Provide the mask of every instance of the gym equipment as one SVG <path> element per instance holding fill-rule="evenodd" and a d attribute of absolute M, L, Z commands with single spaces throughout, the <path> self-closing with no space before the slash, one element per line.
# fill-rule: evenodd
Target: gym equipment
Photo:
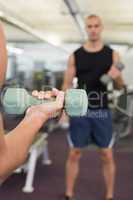
<path fill-rule="evenodd" d="M 21 167 L 16 170 L 16 173 L 21 173 L 23 170 L 26 174 L 26 178 L 24 187 L 22 189 L 23 192 L 26 193 L 32 193 L 34 190 L 34 179 L 36 167 L 38 159 L 39 159 L 41 155 L 43 159 L 42 162 L 43 165 L 50 165 L 52 163 L 49 157 L 48 148 L 47 133 L 39 133 L 38 137 L 36 139 L 32 145 L 29 151 L 29 155 L 27 161 Z"/>
<path fill-rule="evenodd" d="M 108 84 L 112 87 L 107 87 L 108 91 L 109 108 L 112 110 L 113 128 L 114 132 L 115 143 L 117 144 L 118 141 L 122 138 L 129 136 L 131 132 L 132 127 L 133 109 L 133 85 L 128 85 L 123 87 L 123 89 L 119 90 L 120 91 L 114 89 L 112 83 Z"/>
<path fill-rule="evenodd" d="M 130 116 L 131 114 L 132 109 L 130 107 L 130 111 L 128 107 L 130 103 L 127 101 L 129 101 L 129 97 L 133 95 L 133 85 L 127 85 L 126 87 L 126 85 L 122 88 L 124 89 L 122 89 L 118 91 L 119 90 L 113 90 L 115 89 L 110 90 L 108 96 L 109 104 L 110 108 L 114 108 Z"/>
<path fill-rule="evenodd" d="M 131 117 L 133 116 L 133 104 L 132 102 L 133 98 L 132 100 L 133 94 L 133 85 L 127 85 L 129 86 L 125 86 L 122 90 L 118 91 L 117 90 L 117 95 L 113 95 L 115 96 L 115 104 L 116 109 L 128 116 Z"/>
<path fill-rule="evenodd" d="M 33 187 L 35 173 L 37 162 L 41 155 L 43 159 L 42 162 L 43 165 L 50 165 L 52 162 L 49 157 L 48 148 L 47 133 L 40 133 L 32 145 L 29 151 L 29 157 L 25 165 L 21 166 L 21 170 L 24 170 L 26 173 L 26 179 L 25 184 L 22 190 L 22 191 L 26 193 L 30 193 L 34 191 L 34 185 Z"/>
<path fill-rule="evenodd" d="M 50 101 L 54 101 L 55 99 L 56 98 L 52 98 L 49 100 L 45 100 L 47 99 L 41 100 L 36 98 L 32 96 L 23 88 L 8 88 L 4 93 L 3 91 L 1 98 L 2 104 L 4 107 L 5 112 L 9 114 L 15 114 L 19 115 L 24 113 L 29 106 L 34 105 L 45 104 L 48 103 Z M 86 115 L 88 107 L 88 98 L 85 90 L 81 89 L 68 89 L 65 94 L 65 97 L 64 108 L 66 112 L 69 116 L 82 116 Z"/>
<path fill-rule="evenodd" d="M 108 74 L 104 74 L 100 79 L 101 82 L 105 85 L 106 85 L 111 82 L 112 82 L 112 76 L 111 78 Z M 121 71 L 125 68 L 124 64 L 120 62 L 120 63 L 117 64 L 116 67 L 118 69 Z"/>

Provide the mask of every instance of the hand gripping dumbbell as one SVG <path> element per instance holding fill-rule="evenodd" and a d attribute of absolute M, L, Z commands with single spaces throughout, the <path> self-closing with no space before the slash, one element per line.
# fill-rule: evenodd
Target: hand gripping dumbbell
<path fill-rule="evenodd" d="M 108 83 L 112 82 L 112 76 L 111 78 L 108 74 L 104 74 L 100 79 L 101 81 L 104 85 L 108 85 Z M 121 63 L 117 63 L 116 68 L 121 71 L 125 68 L 124 64 L 120 62 Z"/>
<path fill-rule="evenodd" d="M 104 74 L 100 79 L 103 84 L 107 86 L 108 94 L 108 104 L 110 108 L 112 108 L 116 107 L 116 103 L 113 102 L 116 102 L 116 98 L 114 94 L 114 86 L 113 82 L 114 84 L 112 77 L 108 74 Z M 122 63 L 117 63 L 116 68 L 121 71 L 125 68 L 124 64 Z"/>
<path fill-rule="evenodd" d="M 9 114 L 15 114 L 19 115 L 25 113 L 25 112 L 29 106 L 36 105 L 47 103 L 50 101 L 54 101 L 55 99 L 56 98 L 52 98 L 48 100 L 45 99 L 41 100 L 36 98 L 32 96 L 23 88 L 8 88 L 3 94 L 1 97 L 1 99 L 5 112 Z M 69 116 L 82 116 L 86 115 L 88 107 L 88 98 L 85 90 L 81 89 L 68 89 L 65 94 L 64 108 L 66 112 Z"/>

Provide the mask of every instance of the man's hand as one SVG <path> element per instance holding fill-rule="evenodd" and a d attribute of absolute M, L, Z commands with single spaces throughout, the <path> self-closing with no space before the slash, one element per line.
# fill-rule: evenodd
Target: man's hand
<path fill-rule="evenodd" d="M 47 120 L 54 117 L 55 115 L 56 117 L 56 113 L 61 111 L 63 107 L 64 99 L 64 92 L 58 90 L 54 88 L 52 91 L 45 91 L 47 92 L 42 91 L 38 92 L 39 91 L 33 91 L 32 94 L 34 97 L 41 99 L 49 99 L 53 97 L 56 97 L 55 101 L 52 101 L 44 104 L 33 106 L 30 107 L 27 111 L 26 116 L 33 116 L 37 115 L 35 116 L 41 119 L 41 120 L 45 122 Z"/>
<path fill-rule="evenodd" d="M 118 69 L 113 65 L 110 70 L 109 69 L 108 75 L 114 80 L 120 76 L 121 74 L 120 70 Z"/>
<path fill-rule="evenodd" d="M 115 89 L 119 89 L 118 90 L 122 89 L 125 83 L 124 82 L 122 74 L 120 70 L 115 66 L 119 65 L 117 64 L 121 62 L 120 56 L 115 50 L 113 53 L 113 64 L 111 68 L 108 73 L 109 73 L 109 77 L 110 75 L 114 81 L 114 85 Z"/>
<path fill-rule="evenodd" d="M 116 69 L 118 68 L 113 65 L 109 71 L 108 74 L 114 81 L 114 85 L 115 89 L 118 89 L 119 90 L 123 88 L 124 84 L 124 82 L 121 71 L 118 69 Z"/>

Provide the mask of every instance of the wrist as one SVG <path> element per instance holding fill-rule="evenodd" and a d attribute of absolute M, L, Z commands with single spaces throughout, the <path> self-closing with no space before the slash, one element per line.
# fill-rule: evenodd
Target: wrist
<path fill-rule="evenodd" d="M 31 121 L 31 123 L 37 125 L 39 127 L 41 127 L 48 119 L 47 115 L 38 110 L 33 106 L 29 108 L 26 113 L 25 118 L 27 121 Z"/>

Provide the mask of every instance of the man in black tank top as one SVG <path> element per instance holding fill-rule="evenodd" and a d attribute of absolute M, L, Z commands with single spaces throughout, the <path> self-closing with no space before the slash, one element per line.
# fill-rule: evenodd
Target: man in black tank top
<path fill-rule="evenodd" d="M 113 157 L 112 148 L 114 143 L 114 139 L 112 133 L 112 122 L 111 113 L 108 107 L 107 92 L 106 86 L 101 83 L 100 79 L 103 74 L 107 73 L 111 73 L 111 69 L 116 70 L 116 73 L 112 74 L 112 77 L 120 89 L 124 85 L 123 80 L 120 72 L 116 69 L 115 65 L 119 62 L 119 57 L 118 53 L 114 51 L 109 47 L 103 44 L 101 37 L 101 33 L 103 28 L 101 20 L 98 16 L 92 15 L 87 17 L 86 22 L 86 30 L 88 34 L 89 38 L 87 42 L 83 46 L 78 49 L 70 56 L 67 69 L 65 74 L 63 88 L 65 90 L 72 87 L 72 82 L 74 77 L 78 77 L 78 88 L 85 88 L 88 94 L 89 106 L 88 116 L 84 117 L 78 117 L 70 118 L 70 133 L 68 136 L 68 140 L 71 147 L 67 163 L 66 170 L 66 191 L 64 199 L 69 200 L 75 199 L 73 192 L 75 184 L 76 179 L 79 171 L 79 162 L 81 155 L 81 149 L 88 146 L 91 143 L 95 143 L 99 148 L 100 155 L 103 162 L 103 170 L 104 178 L 106 186 L 106 192 L 104 200 L 112 200 L 114 195 L 115 166 Z M 88 179 L 89 177 L 89 171 L 91 170 L 88 165 Z"/>

